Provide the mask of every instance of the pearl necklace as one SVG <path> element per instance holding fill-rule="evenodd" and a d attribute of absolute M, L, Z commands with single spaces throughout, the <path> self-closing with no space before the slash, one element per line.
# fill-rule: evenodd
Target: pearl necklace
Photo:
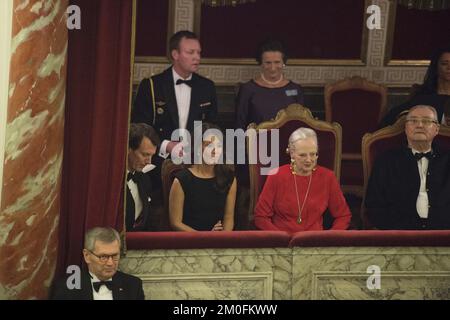
<path fill-rule="evenodd" d="M 261 79 L 268 84 L 272 85 L 276 85 L 280 83 L 284 78 L 282 73 L 281 76 L 279 80 L 275 81 L 272 81 L 274 82 L 268 80 L 264 77 L 263 73 L 259 74 L 261 75 Z"/>
<path fill-rule="evenodd" d="M 307 189 L 303 203 L 301 207 L 300 206 L 298 190 L 297 184 L 296 173 L 293 165 L 291 163 L 291 170 L 293 175 L 295 187 L 297 202 L 299 212 L 298 214 L 297 223 L 300 224 L 301 224 L 302 220 L 301 216 L 309 194 L 312 178 L 313 173 L 311 172 L 309 181 Z"/>

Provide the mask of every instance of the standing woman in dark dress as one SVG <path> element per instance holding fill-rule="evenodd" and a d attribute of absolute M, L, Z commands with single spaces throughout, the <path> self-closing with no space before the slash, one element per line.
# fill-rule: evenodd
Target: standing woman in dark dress
<path fill-rule="evenodd" d="M 407 113 L 409 109 L 416 105 L 430 105 L 436 109 L 438 116 L 438 121 L 443 124 L 450 125 L 450 44 L 449 46 L 441 48 L 434 53 L 432 57 L 425 76 L 423 84 L 413 88 L 414 91 L 409 100 L 403 104 L 393 107 L 380 123 L 379 128 L 394 124 L 398 118 Z"/>
<path fill-rule="evenodd" d="M 291 104 L 295 103 L 304 104 L 303 90 L 301 86 L 285 78 L 283 73 L 287 60 L 286 52 L 280 41 L 276 40 L 267 40 L 259 46 L 256 59 L 261 68 L 260 74 L 255 78 L 241 85 L 237 98 L 236 111 L 236 128 L 240 128 L 245 130 L 250 123 L 254 122 L 258 124 L 264 121 L 270 120 L 276 116 L 279 110 L 284 108 Z"/>
<path fill-rule="evenodd" d="M 202 146 L 198 148 L 198 158 L 200 163 L 191 165 L 177 173 L 171 188 L 169 199 L 169 214 L 171 229 L 179 231 L 232 231 L 234 226 L 234 212 L 236 196 L 236 180 L 234 176 L 234 169 L 232 165 L 223 164 L 225 158 L 223 150 L 222 135 L 219 127 L 203 122 L 202 127 L 203 140 Z M 191 145 L 192 152 L 197 152 L 195 146 Z"/>

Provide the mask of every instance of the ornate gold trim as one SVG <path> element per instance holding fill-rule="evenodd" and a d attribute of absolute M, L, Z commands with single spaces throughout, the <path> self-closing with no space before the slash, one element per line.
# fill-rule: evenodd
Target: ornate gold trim
<path fill-rule="evenodd" d="M 200 40 L 201 26 L 201 10 L 202 4 L 200 0 L 194 0 L 194 11 L 193 24 L 194 32 Z"/>
<path fill-rule="evenodd" d="M 288 66 L 303 66 L 301 65 L 310 66 L 365 66 L 365 63 L 359 60 L 351 59 L 333 60 L 335 59 L 288 59 Z M 201 65 L 238 65 L 257 66 L 257 62 L 252 58 L 237 58 L 233 59 L 223 58 L 201 58 Z M 169 63 L 168 57 L 156 56 L 136 56 L 134 60 L 138 63 Z"/>
<path fill-rule="evenodd" d="M 335 155 L 334 172 L 339 182 L 340 178 L 342 145 L 342 130 L 341 125 L 335 122 L 331 123 L 314 118 L 310 110 L 310 109 L 299 104 L 291 104 L 286 108 L 279 111 L 274 119 L 260 123 L 261 124 L 251 123 L 248 127 L 248 129 L 254 129 L 257 131 L 263 129 L 274 129 L 279 128 L 289 121 L 293 120 L 297 120 L 305 122 L 315 130 L 332 132 L 335 137 Z M 258 165 L 253 164 L 249 164 L 250 188 L 249 218 L 253 215 L 253 213 L 259 193 L 259 176 L 257 173 Z M 251 150 L 253 150 L 253 139 L 247 139 L 247 154 Z"/>
<path fill-rule="evenodd" d="M 363 29 L 361 43 L 361 54 L 360 58 L 363 64 L 367 66 L 367 59 L 369 43 L 369 29 L 368 29 L 366 24 L 367 18 L 367 14 L 366 9 L 372 4 L 372 0 L 365 0 L 364 10 L 363 13 L 363 19 L 362 23 L 363 25 Z"/>
<path fill-rule="evenodd" d="M 396 136 L 404 132 L 405 120 L 406 116 L 402 116 L 392 125 L 378 130 L 372 133 L 367 133 L 363 136 L 361 148 L 362 152 L 363 167 L 364 181 L 364 190 L 366 190 L 367 185 L 373 163 L 370 160 L 369 153 L 370 147 L 374 142 L 379 140 Z"/>
<path fill-rule="evenodd" d="M 363 30 L 361 50 L 360 55 L 360 59 L 297 59 L 293 58 L 288 60 L 288 65 L 297 66 L 307 65 L 308 66 L 348 66 L 366 66 L 367 54 L 369 37 L 367 28 L 365 26 L 365 13 L 363 13 Z M 255 58 L 202 58 L 201 64 L 210 65 L 257 65 Z M 194 15 L 194 31 L 200 39 L 201 27 L 201 1 L 198 0 L 194 0 L 195 4 Z"/>
<path fill-rule="evenodd" d="M 136 26 L 137 4 L 137 0 L 133 0 L 132 5 L 132 22 L 131 39 L 130 62 L 130 77 L 129 92 L 128 115 L 128 127 L 127 134 L 129 130 L 129 125 L 131 121 L 132 99 L 133 94 L 134 64 L 135 55 L 136 33 Z M 123 255 L 126 255 L 127 250 L 126 241 L 126 221 L 125 223 L 126 215 L 126 194 L 124 194 L 123 209 L 123 228 L 121 232 L 122 244 L 122 248 L 121 250 Z M 125 152 L 125 163 L 127 169 L 128 167 L 128 157 L 126 156 L 128 148 L 128 138 L 127 140 L 127 146 Z M 126 175 L 124 175 L 123 186 L 124 193 L 126 193 L 126 183 L 127 185 Z"/>
<path fill-rule="evenodd" d="M 384 64 L 385 66 L 389 65 L 389 63 L 392 57 L 393 42 L 395 27 L 396 16 L 397 0 L 389 0 L 389 4 L 388 7 L 389 13 L 387 18 L 388 20 L 386 34 L 384 58 Z"/>
<path fill-rule="evenodd" d="M 431 60 L 406 60 L 392 59 L 392 54 L 394 42 L 394 37 L 396 18 L 397 0 L 389 0 L 389 10 L 387 30 L 385 45 L 385 49 L 384 64 L 386 66 L 428 66 Z"/>
<path fill-rule="evenodd" d="M 368 182 L 370 174 L 373 164 L 370 160 L 369 153 L 371 144 L 378 140 L 395 136 L 401 134 L 404 130 L 405 120 L 406 116 L 402 116 L 392 125 L 378 130 L 372 133 L 367 133 L 363 136 L 361 149 L 362 151 L 363 173 L 364 183 L 364 187 L 363 199 L 361 204 L 360 217 L 363 225 L 363 229 L 370 229 L 372 228 L 366 216 L 365 204 L 365 200 Z"/>
<path fill-rule="evenodd" d="M 176 4 L 176 0 L 169 0 L 168 13 L 167 31 L 166 42 L 166 51 L 168 50 L 168 45 L 170 38 L 174 33 L 175 25 L 175 16 Z M 135 56 L 135 63 L 169 63 L 169 54 L 167 51 L 165 56 Z M 136 27 L 136 18 L 135 16 L 133 23 Z M 144 1 L 140 0 L 138 1 Z M 137 0 L 132 0 L 135 1 Z"/>
<path fill-rule="evenodd" d="M 430 64 L 430 60 L 390 60 L 387 64 L 387 66 L 419 66 L 421 67 L 426 66 L 426 67 Z"/>

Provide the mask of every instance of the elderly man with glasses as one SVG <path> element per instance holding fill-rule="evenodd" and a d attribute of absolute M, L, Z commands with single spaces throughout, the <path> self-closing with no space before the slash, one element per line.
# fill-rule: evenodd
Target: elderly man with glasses
<path fill-rule="evenodd" d="M 449 184 L 449 170 L 448 155 L 443 156 L 433 141 L 439 131 L 439 125 L 436 111 L 432 106 L 418 105 L 410 109 L 406 117 L 405 130 L 408 146 L 395 150 L 390 150 L 375 161 L 368 184 L 365 202 L 367 216 L 371 225 L 379 229 L 402 230 L 450 229 L 450 214 L 446 198 L 445 191 Z"/>
<path fill-rule="evenodd" d="M 83 253 L 84 260 L 87 266 L 79 275 L 80 279 L 74 279 L 78 274 L 72 275 L 55 283 L 54 289 L 51 295 L 51 299 L 56 300 L 145 300 L 141 279 L 121 272 L 117 270 L 120 258 L 121 241 L 118 232 L 111 228 L 102 228 L 98 227 L 86 231 Z"/>

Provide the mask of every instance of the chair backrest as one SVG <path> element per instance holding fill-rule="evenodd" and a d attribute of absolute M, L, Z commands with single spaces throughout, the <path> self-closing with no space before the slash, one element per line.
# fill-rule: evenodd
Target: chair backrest
<path fill-rule="evenodd" d="M 404 130 L 406 116 L 403 117 L 399 118 L 394 125 L 383 128 L 372 133 L 367 133 L 363 136 L 361 150 L 362 148 L 362 154 L 364 178 L 364 191 L 366 188 L 372 167 L 377 157 L 390 150 L 395 149 L 407 144 L 406 136 Z"/>
<path fill-rule="evenodd" d="M 169 198 L 170 190 L 176 174 L 178 172 L 184 168 L 184 165 L 178 165 L 173 163 L 170 159 L 167 159 L 163 162 L 161 170 L 162 188 L 164 206 L 163 225 L 170 229 L 169 218 Z"/>
<path fill-rule="evenodd" d="M 293 104 L 285 108 L 280 110 L 274 120 L 263 122 L 258 125 L 254 124 L 249 124 L 249 129 L 256 129 L 256 140 L 248 139 L 248 150 L 254 150 L 253 143 L 258 145 L 261 132 L 267 130 L 267 137 L 268 153 L 270 153 L 270 145 L 273 129 L 278 129 L 279 135 L 278 151 L 279 157 L 279 167 L 290 162 L 290 157 L 286 151 L 288 144 L 288 139 L 292 132 L 301 127 L 305 127 L 312 128 L 317 134 L 319 146 L 319 153 L 318 164 L 333 170 L 338 180 L 340 176 L 342 129 L 338 123 L 330 123 L 315 119 L 309 109 L 299 104 Z M 258 197 L 266 180 L 267 175 L 262 175 L 260 169 L 268 166 L 262 165 L 257 155 L 257 164 L 249 164 L 250 182 L 250 194 L 249 217 L 253 217 L 253 211 Z"/>
<path fill-rule="evenodd" d="M 342 147 L 343 155 L 343 159 L 357 155 L 361 154 L 361 141 L 362 137 L 365 133 L 375 131 L 379 122 L 386 111 L 387 101 L 387 88 L 358 76 L 356 76 L 325 85 L 325 99 L 325 105 L 326 121 L 331 122 L 337 122 L 343 127 L 343 143 Z"/>
<path fill-rule="evenodd" d="M 394 125 L 383 128 L 372 133 L 368 133 L 363 136 L 362 143 L 362 154 L 364 178 L 364 197 L 361 210 L 361 218 L 364 224 L 367 228 L 369 225 L 365 215 L 365 210 L 364 203 L 367 186 L 371 171 L 375 160 L 382 154 L 390 150 L 396 149 L 407 144 L 406 135 L 404 131 L 406 114 L 396 121 Z M 441 125 L 438 135 L 435 137 L 434 142 L 443 152 L 450 151 L 450 127 L 448 126 Z"/>

